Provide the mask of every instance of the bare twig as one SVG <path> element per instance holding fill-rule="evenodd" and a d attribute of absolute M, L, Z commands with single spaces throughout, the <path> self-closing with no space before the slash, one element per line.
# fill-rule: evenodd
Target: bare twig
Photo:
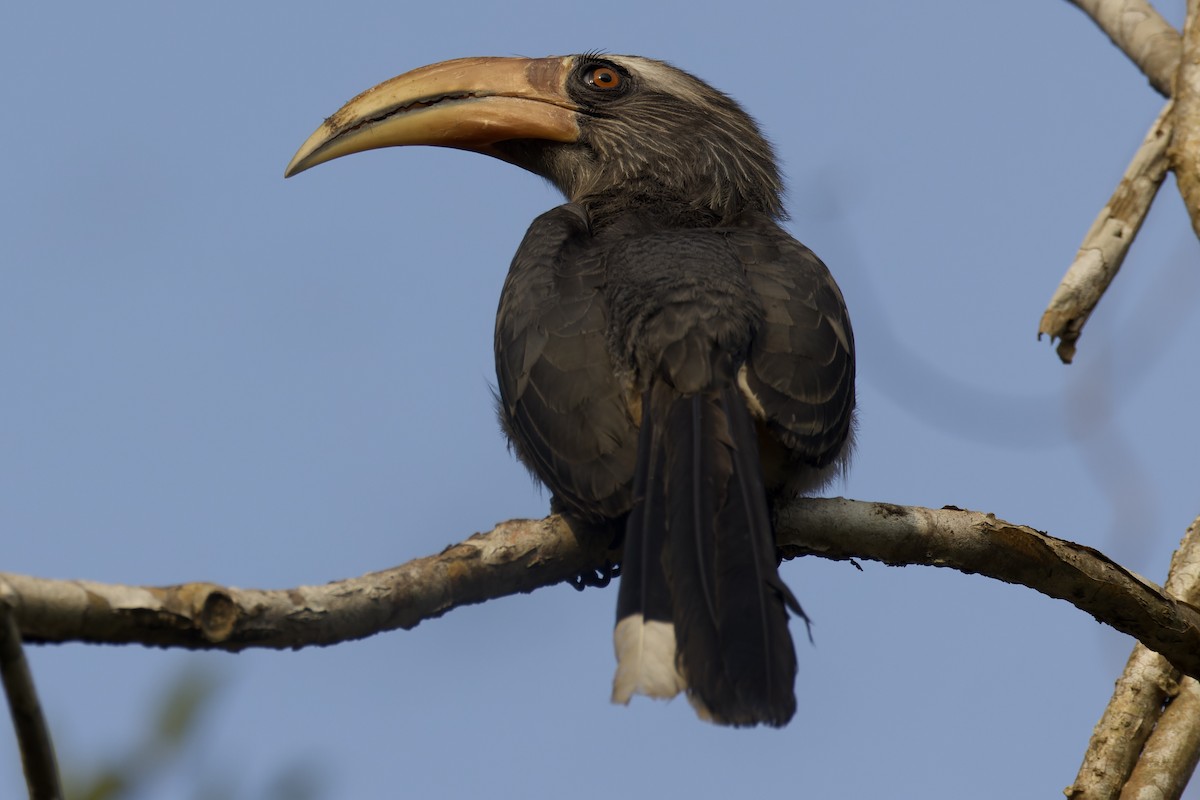
<path fill-rule="evenodd" d="M 1172 101 L 1168 101 L 1150 129 L 1109 201 L 1096 218 L 1083 240 L 1075 258 L 1055 292 L 1039 324 L 1039 338 L 1044 334 L 1060 340 L 1056 350 L 1064 363 L 1071 363 L 1083 327 L 1117 273 L 1142 224 L 1163 181 L 1168 167 L 1167 150 L 1171 137 Z"/>
<path fill-rule="evenodd" d="M 1200 716 L 1183 714 L 1193 701 L 1189 697 L 1179 711 L 1168 716 L 1163 714 L 1164 704 L 1180 692 L 1181 673 L 1164 658 L 1139 644 L 1135 648 L 1117 684 L 1112 698 L 1094 731 L 1075 783 L 1067 791 L 1068 796 L 1077 800 L 1111 800 L 1119 796 L 1136 771 L 1138 786 L 1184 786 L 1195 765 L 1194 751 Z M 1200 602 L 1200 520 L 1199 516 L 1189 527 L 1171 562 L 1166 590 L 1173 596 L 1193 605 Z M 1194 686 L 1195 680 L 1184 679 Z"/>
<path fill-rule="evenodd" d="M 1056 351 L 1064 364 L 1074 359 L 1077 341 L 1087 320 L 1120 268 L 1147 214 L 1168 168 L 1167 147 L 1171 143 L 1174 118 L 1172 103 L 1168 102 L 1152 126 L 1106 206 L 1101 210 L 1084 239 L 1075 258 L 1054 294 L 1039 324 L 1039 339 L 1044 334 L 1060 340 Z M 1169 98 L 1182 51 L 1180 34 L 1145 0 L 1069 0 L 1091 17 L 1149 78 L 1152 86 Z"/>
<path fill-rule="evenodd" d="M 246 590 L 196 583 L 154 589 L 0 574 L 17 591 L 17 614 L 28 641 L 138 642 L 151 645 L 236 651 L 249 647 L 286 648 L 331 644 L 397 628 L 409 628 L 456 607 L 549 585 L 595 568 L 616 555 L 604 549 L 608 537 L 576 536 L 560 516 L 539 520 L 514 520 L 434 555 L 386 571 L 321 586 L 279 590 Z M 871 559 L 894 565 L 915 564 L 948 567 L 1030 587 L 1070 603 L 1162 653 L 1187 673 L 1200 675 L 1200 610 L 1174 600 L 1157 586 L 1120 567 L 1097 551 L 999 520 L 992 515 L 949 508 L 940 510 L 836 499 L 804 499 L 784 510 L 779 517 L 779 538 L 789 555 L 809 553 L 837 559 Z"/>
<path fill-rule="evenodd" d="M 14 618 L 14 592 L 0 580 L 0 673 L 10 709 L 31 800 L 58 800 L 63 797 L 52 741 L 38 699 L 30 670 L 23 651 L 20 632 Z"/>
<path fill-rule="evenodd" d="M 1200 0 L 1189 0 L 1183 39 L 1183 53 L 1176 76 L 1176 102 L 1173 134 L 1169 152 L 1170 164 L 1176 175 L 1177 183 L 1197 236 L 1200 236 Z"/>
<path fill-rule="evenodd" d="M 1181 52 L 1180 34 L 1145 0 L 1069 0 L 1092 18 L 1110 38 L 1147 76 L 1152 86 L 1167 98 L 1172 95 L 1171 87 Z"/>

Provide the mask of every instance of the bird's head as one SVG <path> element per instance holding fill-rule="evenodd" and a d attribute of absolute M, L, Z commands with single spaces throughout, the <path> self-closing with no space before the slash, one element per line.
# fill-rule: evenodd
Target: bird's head
<path fill-rule="evenodd" d="M 689 74 L 664 63 L 639 57 L 590 54 L 547 58 L 465 58 L 422 67 L 366 90 L 327 119 L 299 150 L 285 171 L 285 178 L 346 154 L 390 146 L 431 145 L 471 150 L 506 160 L 551 180 L 572 202 L 617 202 L 630 196 L 687 204 L 726 218 L 749 209 L 782 216 L 781 181 L 771 148 L 752 119 L 731 98 Z"/>

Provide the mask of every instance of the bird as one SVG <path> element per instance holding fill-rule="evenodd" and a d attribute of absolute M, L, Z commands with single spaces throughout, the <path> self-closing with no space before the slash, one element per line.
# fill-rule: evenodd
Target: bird
<path fill-rule="evenodd" d="M 513 164 L 550 181 L 567 201 L 535 218 L 512 260 L 500 298 L 495 330 L 498 416 L 515 454 L 552 493 L 551 508 L 583 524 L 624 534 L 613 648 L 618 656 L 611 700 L 626 705 L 635 694 L 668 699 L 683 693 L 702 719 L 727 726 L 785 726 L 795 714 L 796 653 L 789 629 L 789 612 L 809 621 L 781 577 L 773 524 L 776 510 L 797 496 L 816 492 L 846 468 L 855 430 L 855 350 L 850 318 L 840 288 L 822 261 L 784 229 L 783 180 L 771 145 L 753 118 L 732 98 L 682 69 L 651 58 L 593 52 L 544 58 L 464 57 L 414 69 L 362 92 L 325 120 L 300 148 L 285 170 L 285 178 L 348 154 L 384 147 L 426 145 L 477 152 Z"/>

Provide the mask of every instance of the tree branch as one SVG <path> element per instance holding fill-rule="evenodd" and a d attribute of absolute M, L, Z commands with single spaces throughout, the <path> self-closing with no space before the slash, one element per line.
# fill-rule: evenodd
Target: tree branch
<path fill-rule="evenodd" d="M 1067 0 L 1087 14 L 1134 63 L 1145 73 L 1153 87 L 1165 97 L 1173 96 L 1171 88 L 1181 53 L 1181 36 L 1146 0 Z"/>
<path fill-rule="evenodd" d="M 1119 270 L 1138 232 L 1165 177 L 1168 167 L 1167 146 L 1172 141 L 1173 101 L 1169 100 L 1154 122 L 1110 199 L 1097 216 L 1081 244 L 1076 256 L 1053 295 L 1040 321 L 1038 336 L 1047 335 L 1060 340 L 1056 351 L 1063 363 L 1071 363 L 1076 350 L 1076 343 L 1088 319 Z"/>
<path fill-rule="evenodd" d="M 1115 797 L 1130 798 L 1154 797 L 1163 800 L 1180 797 L 1200 759 L 1200 688 L 1193 673 L 1185 678 L 1171 662 L 1136 645 L 1106 710 L 1095 729 L 1074 785 L 1066 790 L 1067 796 L 1081 800 L 1108 800 Z M 1174 129 L 1162 137 L 1170 141 L 1166 153 L 1196 232 L 1200 237 L 1200 0 L 1189 0 L 1180 57 L 1175 64 L 1174 96 L 1155 125 Z M 1194 520 L 1173 558 L 1166 587 L 1170 594 L 1192 604 L 1200 603 L 1200 518 Z M 1125 253 L 1120 251 L 1116 267 Z"/>
<path fill-rule="evenodd" d="M 512 520 L 433 555 L 394 568 L 320 586 L 303 586 L 282 590 L 239 589 L 200 582 L 162 587 L 137 587 L 77 580 L 50 580 L 0 573 L 0 580 L 7 580 L 18 594 L 17 617 L 27 642 L 85 641 L 237 651 L 250 647 L 282 649 L 334 644 L 400 628 L 409 629 L 454 608 L 555 584 L 603 562 L 606 554 L 586 537 L 582 547 L 563 518 L 554 515 L 544 520 Z"/>
<path fill-rule="evenodd" d="M 1176 116 L 1170 100 L 1156 119 L 1110 199 L 1094 221 L 1040 321 L 1038 338 L 1045 334 L 1060 340 L 1057 351 L 1062 363 L 1071 363 L 1084 325 L 1119 270 L 1164 179 L 1168 165 L 1167 147 L 1171 142 Z M 1068 0 L 1089 15 L 1108 37 L 1139 66 L 1159 92 L 1169 97 L 1182 55 L 1182 36 L 1145 0 Z"/>
<path fill-rule="evenodd" d="M 1198 674 L 1200 654 L 1193 652 L 1200 610 L 1173 598 L 1161 588 L 1116 564 L 1098 551 L 1000 520 L 993 515 L 950 508 L 939 510 L 854 501 L 804 499 L 781 512 L 779 536 L 786 552 L 811 553 L 830 558 L 858 558 L 876 560 L 892 565 L 917 564 L 952 568 L 968 574 L 980 574 L 1005 582 L 1027 586 L 1049 596 L 1068 601 L 1096 619 L 1134 637 L 1163 654 L 1188 674 Z"/>
<path fill-rule="evenodd" d="M 14 618 L 14 592 L 0 580 L 0 675 L 8 701 L 31 800 L 59 800 L 63 797 L 52 740 L 40 706 L 30 670 L 23 651 L 20 632 Z"/>
<path fill-rule="evenodd" d="M 1179 672 L 1164 658 L 1139 642 L 1134 648 L 1123 672 L 1116 682 L 1113 695 L 1091 737 L 1081 766 L 1073 784 L 1065 790 L 1065 795 L 1073 800 L 1115 800 L 1131 773 L 1150 734 L 1153 730 L 1166 698 L 1176 691 Z"/>
<path fill-rule="evenodd" d="M 1081 329 L 1120 267 L 1169 168 L 1173 169 L 1196 233 L 1200 237 L 1200 0 L 1190 0 L 1182 38 L 1143 0 L 1069 0 L 1085 11 L 1148 76 L 1153 86 L 1164 95 L 1173 96 L 1158 117 L 1107 206 L 1099 214 L 1040 322 L 1039 332 L 1062 338 L 1057 351 L 1064 363 L 1071 363 Z M 1140 644 L 1133 651 L 1102 718 L 1097 725 L 1075 783 L 1065 791 L 1069 797 L 1085 800 L 1150 796 L 1165 798 L 1180 796 L 1200 757 L 1200 689 L 1193 677 L 1183 678 L 1175 665 Z M 1200 536 L 1195 521 L 1172 561 L 1167 591 L 1191 603 L 1200 602 Z"/>
<path fill-rule="evenodd" d="M 1135 786 L 1183 787 L 1194 769 L 1200 733 L 1200 715 L 1188 715 L 1187 711 L 1195 701 L 1196 681 L 1185 677 L 1168 660 L 1138 644 L 1134 649 L 1123 673 L 1117 681 L 1113 696 L 1094 732 L 1075 782 L 1065 793 L 1075 800 L 1111 800 L 1130 792 Z M 1166 589 L 1171 595 L 1194 605 L 1200 602 L 1200 520 L 1199 516 L 1189 527 L 1171 561 Z M 1164 704 L 1170 701 L 1172 707 L 1183 697 L 1180 709 L 1164 715 Z M 1186 684 L 1181 695 L 1181 678 Z M 1171 795 L 1154 795 L 1165 799 Z"/>
<path fill-rule="evenodd" d="M 617 555 L 605 548 L 607 536 L 576 535 L 564 519 L 555 515 L 543 520 L 513 520 L 434 555 L 388 570 L 330 584 L 283 590 L 245 590 L 200 583 L 163 587 L 135 587 L 0 574 L 15 588 L 17 617 L 27 641 L 139 642 L 150 645 L 236 651 L 249 647 L 286 648 L 331 644 L 397 628 L 409 628 L 457 607 L 557 583 L 600 566 Z M 1070 603 L 1161 652 L 1187 673 L 1200 676 L 1200 611 L 1169 596 L 1161 588 L 1124 569 L 1095 550 L 999 520 L 993 515 L 948 508 L 939 510 L 837 499 L 802 499 L 780 512 L 778 534 L 787 555 L 814 554 L 829 558 L 878 560 L 892 565 L 917 564 L 946 567 L 1027 586 Z"/>
<path fill-rule="evenodd" d="M 1200 686 L 1195 679 L 1187 677 L 1179 685 L 1177 694 L 1170 700 L 1121 793 L 1122 800 L 1139 800 L 1150 796 L 1159 800 L 1179 800 L 1195 769 L 1200 753 L 1200 726 L 1196 722 L 1200 717 Z"/>
<path fill-rule="evenodd" d="M 1175 85 L 1174 131 L 1169 150 L 1170 164 L 1175 173 L 1179 190 L 1189 214 L 1195 232 L 1200 238 L 1200 0 L 1189 0 L 1183 39 L 1183 56 L 1179 62 Z"/>

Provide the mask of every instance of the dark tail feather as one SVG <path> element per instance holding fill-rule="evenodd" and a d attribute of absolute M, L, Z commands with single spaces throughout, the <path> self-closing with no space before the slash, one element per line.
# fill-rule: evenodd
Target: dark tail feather
<path fill-rule="evenodd" d="M 634 693 L 661 698 L 672 698 L 687 687 L 678 669 L 671 597 L 663 561 L 666 532 L 664 482 L 661 476 L 664 462 L 661 433 L 651 415 L 646 415 L 639 433 L 638 456 L 633 490 L 634 502 L 626 527 L 614 642 L 618 664 L 613 683 L 612 702 L 628 703 Z M 647 391 L 643 401 L 648 408 L 650 395 Z"/>
<path fill-rule="evenodd" d="M 756 513 L 754 526 L 756 530 L 766 530 L 769 535 L 769 544 L 766 556 L 768 583 L 780 596 L 785 605 L 811 629 L 811 621 L 790 589 L 782 580 L 778 572 L 777 547 L 769 511 L 767 507 L 757 446 L 757 432 L 741 398 L 733 388 L 727 388 L 721 392 L 721 402 L 730 425 L 734 447 L 734 473 L 738 478 L 743 497 L 763 497 L 763 502 L 750 504 Z"/>
<path fill-rule="evenodd" d="M 732 388 L 683 398 L 663 386 L 656 386 L 643 405 L 643 431 L 648 419 L 666 428 L 661 435 L 665 456 L 661 477 L 665 482 L 665 522 L 669 532 L 666 559 L 680 664 L 693 703 L 716 722 L 734 725 L 785 725 L 794 714 L 795 653 L 787 624 L 787 605 L 800 608 L 778 575 L 775 546 L 753 425 L 745 405 Z"/>

